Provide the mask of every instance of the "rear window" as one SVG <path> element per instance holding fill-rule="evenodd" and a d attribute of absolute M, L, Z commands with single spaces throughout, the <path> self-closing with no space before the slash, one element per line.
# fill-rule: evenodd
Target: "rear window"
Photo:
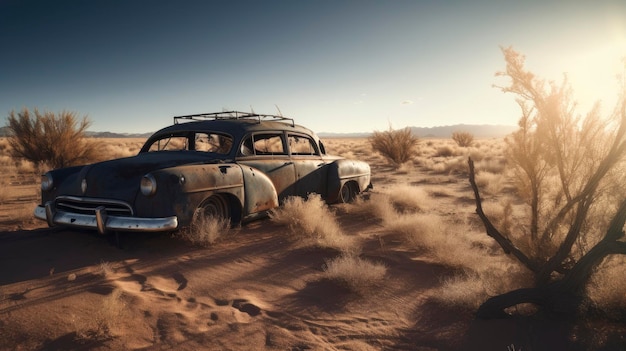
<path fill-rule="evenodd" d="M 148 149 L 148 152 L 169 151 L 193 151 L 208 152 L 220 154 L 229 154 L 232 147 L 232 137 L 224 134 L 214 133 L 187 133 L 183 135 L 171 135 L 165 136 L 152 142 Z"/>

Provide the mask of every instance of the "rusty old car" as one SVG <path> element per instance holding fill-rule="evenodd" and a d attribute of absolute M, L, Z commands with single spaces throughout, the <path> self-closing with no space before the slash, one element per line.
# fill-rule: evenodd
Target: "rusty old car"
<path fill-rule="evenodd" d="M 323 143 L 311 130 L 295 124 L 293 119 L 281 116 L 231 111 L 180 116 L 174 117 L 174 124 L 158 131 L 149 138 L 136 156 L 49 171 L 41 177 L 41 203 L 34 211 L 35 217 L 47 221 L 49 226 L 62 226 L 93 229 L 100 233 L 173 231 L 191 224 L 198 213 L 229 218 L 234 225 L 263 216 L 291 196 L 306 196 L 311 193 L 320 194 L 327 203 L 350 202 L 360 193 L 370 188 L 370 166 L 365 162 L 327 155 Z"/>

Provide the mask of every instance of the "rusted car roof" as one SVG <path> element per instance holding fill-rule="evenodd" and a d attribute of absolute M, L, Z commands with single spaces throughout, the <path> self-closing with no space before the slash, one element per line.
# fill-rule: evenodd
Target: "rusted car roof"
<path fill-rule="evenodd" d="M 240 138 L 245 134 L 251 132 L 265 131 L 286 130 L 302 133 L 313 136 L 316 135 L 309 129 L 299 125 L 293 125 L 276 121 L 261 121 L 250 119 L 236 119 L 231 120 L 219 120 L 193 121 L 171 125 L 156 132 L 154 136 L 170 133 L 174 133 L 182 131 L 219 131 L 229 133 L 236 138 Z"/>

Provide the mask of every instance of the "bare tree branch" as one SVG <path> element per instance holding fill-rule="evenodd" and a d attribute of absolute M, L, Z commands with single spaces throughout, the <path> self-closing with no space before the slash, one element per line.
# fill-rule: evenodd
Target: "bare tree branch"
<path fill-rule="evenodd" d="M 492 237 L 501 247 L 506 254 L 512 254 L 523 264 L 529 269 L 535 273 L 539 272 L 539 266 L 527 256 L 506 237 L 499 232 L 484 213 L 482 206 L 482 202 L 477 184 L 475 180 L 475 172 L 474 163 L 470 156 L 468 159 L 469 171 L 469 180 L 474 193 L 476 204 L 476 212 L 483 223 L 488 236 Z"/>

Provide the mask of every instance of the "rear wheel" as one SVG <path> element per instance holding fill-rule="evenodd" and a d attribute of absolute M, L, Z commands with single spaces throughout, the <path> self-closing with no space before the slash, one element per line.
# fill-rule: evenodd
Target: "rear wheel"
<path fill-rule="evenodd" d="M 342 203 L 349 203 L 353 202 L 358 194 L 358 186 L 353 182 L 347 182 L 341 188 L 339 201 Z"/>

